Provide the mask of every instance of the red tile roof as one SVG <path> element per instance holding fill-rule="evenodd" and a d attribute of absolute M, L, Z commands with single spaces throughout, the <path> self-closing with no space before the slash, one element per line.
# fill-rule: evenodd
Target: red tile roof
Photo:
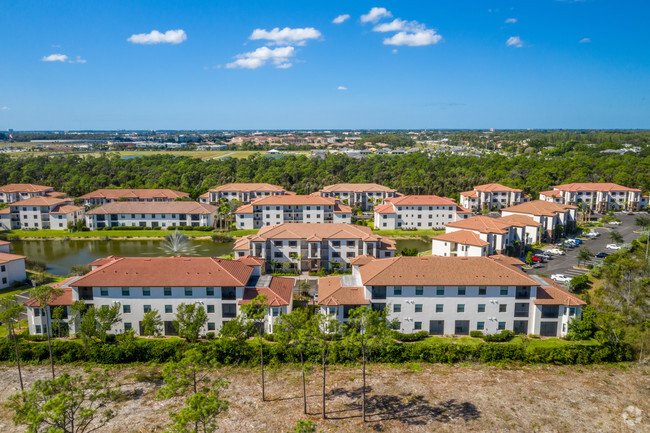
<path fill-rule="evenodd" d="M 365 298 L 365 291 L 364 287 L 343 287 L 342 285 L 340 276 L 321 277 L 318 282 L 319 305 L 329 306 L 348 305 L 367 305 L 371 302 Z"/>
<path fill-rule="evenodd" d="M 502 209 L 502 212 L 508 212 L 519 213 L 538 216 L 553 216 L 559 213 L 563 213 L 570 209 L 577 209 L 577 206 L 562 204 L 540 200 L 535 200 L 533 201 L 527 202 Z"/>
<path fill-rule="evenodd" d="M 85 214 L 90 215 L 117 214 L 200 214 L 207 215 L 215 213 L 218 208 L 212 205 L 190 201 L 151 202 L 133 201 L 128 202 L 111 202 L 90 210 Z"/>
<path fill-rule="evenodd" d="M 473 190 L 469 191 L 461 192 L 460 195 L 465 196 L 471 198 L 477 198 L 478 196 L 478 195 L 477 191 Z"/>
<path fill-rule="evenodd" d="M 478 235 L 473 232 L 464 230 L 458 230 L 458 231 L 447 233 L 432 237 L 433 241 L 434 240 L 459 243 L 465 245 L 472 245 L 482 247 L 490 244 L 489 243 L 481 239 Z"/>
<path fill-rule="evenodd" d="M 73 200 L 69 198 L 64 199 L 44 196 L 36 196 L 23 200 L 19 201 L 9 204 L 10 207 L 23 206 L 48 206 L 64 204 L 72 204 Z"/>
<path fill-rule="evenodd" d="M 273 196 L 267 196 L 256 199 L 250 203 L 255 206 L 270 205 L 334 205 L 337 200 L 333 198 L 308 195 L 277 195 Z"/>
<path fill-rule="evenodd" d="M 71 306 L 74 302 L 72 294 L 72 288 L 64 288 L 62 294 L 50 302 L 50 306 Z M 32 298 L 24 303 L 25 306 L 30 307 L 40 307 L 40 302 L 36 298 Z"/>
<path fill-rule="evenodd" d="M 244 286 L 252 273 L 253 268 L 241 262 L 207 257 L 154 257 L 150 258 L 136 257 L 116 257 L 75 281 L 71 286 L 78 287 L 190 287 L 233 286 Z"/>
<path fill-rule="evenodd" d="M 640 189 L 626 187 L 613 183 L 570 183 L 555 186 L 554 189 L 565 191 L 600 191 L 604 192 L 613 191 L 629 191 L 640 192 Z"/>
<path fill-rule="evenodd" d="M 536 299 L 532 302 L 537 305 L 556 305 L 577 306 L 586 305 L 586 302 L 561 287 L 550 279 L 542 277 L 542 279 L 547 283 L 538 288 Z"/>
<path fill-rule="evenodd" d="M 383 200 L 386 202 L 390 202 L 397 206 L 413 205 L 420 206 L 456 205 L 455 200 L 447 197 L 442 197 L 434 195 L 406 195 L 408 196 L 396 197 L 390 197 Z"/>
<path fill-rule="evenodd" d="M 474 186 L 474 190 L 481 192 L 522 192 L 522 190 L 508 187 L 497 183 L 486 184 L 482 185 Z"/>
<path fill-rule="evenodd" d="M 280 186 L 267 183 L 228 183 L 230 184 L 225 184 L 213 189 L 210 189 L 209 192 L 226 192 L 224 191 L 233 192 L 280 192 L 284 191 L 284 188 Z"/>
<path fill-rule="evenodd" d="M 548 191 L 542 191 L 539 193 L 541 197 L 542 195 L 550 197 L 561 197 L 562 195 L 560 190 L 550 190 Z"/>
<path fill-rule="evenodd" d="M 21 260 L 25 260 L 26 256 L 14 254 L 10 253 L 0 252 L 0 263 L 2 264 L 14 261 Z"/>
<path fill-rule="evenodd" d="M 294 284 L 294 279 L 292 278 L 272 277 L 271 281 L 268 288 L 249 287 L 245 287 L 243 299 L 239 301 L 239 305 L 249 304 L 254 298 L 260 295 L 267 295 L 267 305 L 271 307 L 291 305 L 292 300 L 292 296 Z"/>
<path fill-rule="evenodd" d="M 78 197 L 81 199 L 89 199 L 100 198 L 110 200 L 116 200 L 122 198 L 128 198 L 142 200 L 161 198 L 172 200 L 176 198 L 180 198 L 189 196 L 188 193 L 167 189 L 127 189 L 109 188 L 107 189 L 100 189 Z"/>
<path fill-rule="evenodd" d="M 52 214 L 67 214 L 83 210 L 86 209 L 82 206 L 68 205 L 61 205 L 63 206 L 58 206 L 53 210 L 49 213 Z"/>
<path fill-rule="evenodd" d="M 265 262 L 266 261 L 262 258 L 257 257 L 253 256 L 248 255 L 237 258 L 236 260 L 247 265 L 252 266 L 263 266 Z"/>
<path fill-rule="evenodd" d="M 385 186 L 374 183 L 341 183 L 327 186 L 320 190 L 320 192 L 325 192 L 329 193 L 338 192 L 395 192 L 396 190 L 390 188 Z"/>
<path fill-rule="evenodd" d="M 30 193 L 41 192 L 46 192 L 53 189 L 52 187 L 33 184 L 8 184 L 0 187 L 0 192 L 9 193 L 26 192 Z"/>

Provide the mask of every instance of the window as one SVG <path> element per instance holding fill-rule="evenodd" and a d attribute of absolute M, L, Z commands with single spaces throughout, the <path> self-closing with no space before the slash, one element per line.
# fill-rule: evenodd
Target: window
<path fill-rule="evenodd" d="M 331 315 L 336 315 L 337 313 L 337 307 L 328 307 L 328 314 Z"/>
<path fill-rule="evenodd" d="M 416 296 L 422 296 L 423 294 L 423 287 L 421 286 L 416 286 Z"/>
<path fill-rule="evenodd" d="M 465 304 L 457 304 L 457 312 L 459 313 L 463 313 L 465 310 Z"/>
<path fill-rule="evenodd" d="M 1 272 L 5 272 L 6 271 L 6 267 L 7 266 L 4 265 L 0 266 L 0 270 Z"/>
<path fill-rule="evenodd" d="M 41 310 L 42 309 L 38 308 L 34 310 L 34 316 L 36 317 L 40 317 L 41 311 Z"/>
<path fill-rule="evenodd" d="M 207 287 L 206 290 L 206 296 L 214 296 L 214 287 Z"/>
<path fill-rule="evenodd" d="M 576 308 L 574 307 L 570 307 L 569 310 L 569 316 L 573 316 L 576 315 Z"/>
<path fill-rule="evenodd" d="M 125 321 L 124 326 L 125 331 L 131 330 L 132 328 L 132 323 L 130 322 L 126 322 Z"/>
<path fill-rule="evenodd" d="M 278 307 L 272 307 L 271 312 L 273 317 L 275 317 L 281 315 L 281 309 Z"/>
<path fill-rule="evenodd" d="M 164 308 L 164 312 L 169 314 L 172 313 L 173 313 L 173 306 L 171 305 L 165 305 Z"/>
<path fill-rule="evenodd" d="M 458 288 L 458 296 L 462 296 L 466 295 L 466 287 L 461 287 L 463 286 L 459 287 Z"/>
<path fill-rule="evenodd" d="M 164 296 L 172 296 L 172 291 L 171 287 L 165 287 L 164 290 Z"/>
<path fill-rule="evenodd" d="M 184 290 L 185 296 L 192 296 L 192 288 L 188 287 L 187 286 Z"/>
<path fill-rule="evenodd" d="M 422 312 L 422 306 L 423 308 L 422 304 L 415 304 L 415 312 L 417 313 Z"/>
<path fill-rule="evenodd" d="M 485 312 L 485 304 L 478 304 L 478 312 L 481 313 Z"/>
<path fill-rule="evenodd" d="M 394 296 L 401 296 L 402 294 L 402 287 L 400 286 L 394 286 L 393 290 Z"/>
<path fill-rule="evenodd" d="M 436 290 L 436 295 L 439 296 L 444 296 L 445 288 L 441 286 L 438 286 Z"/>
<path fill-rule="evenodd" d="M 506 324 L 506 322 L 498 322 L 498 330 L 505 330 Z"/>
<path fill-rule="evenodd" d="M 484 286 L 479 286 L 478 293 L 480 295 L 486 295 L 486 287 Z"/>
<path fill-rule="evenodd" d="M 393 307 L 393 311 L 394 313 L 398 313 L 401 312 L 401 304 L 394 304 Z"/>
<path fill-rule="evenodd" d="M 296 247 L 297 245 L 297 241 L 291 240 L 289 242 L 288 240 L 289 246 L 290 247 Z"/>
<path fill-rule="evenodd" d="M 499 312 L 502 313 L 506 312 L 507 310 L 507 304 L 500 304 L 499 307 Z"/>
<path fill-rule="evenodd" d="M 214 322 L 208 322 L 208 331 L 213 331 L 217 328 L 216 327 Z"/>
<path fill-rule="evenodd" d="M 122 296 L 128 297 L 129 295 L 130 297 L 130 289 L 128 288 L 124 288 L 123 286 L 122 291 Z"/>
<path fill-rule="evenodd" d="M 332 241 L 332 246 L 335 247 L 340 247 L 340 241 L 336 240 L 338 241 Z"/>
<path fill-rule="evenodd" d="M 422 328 L 422 322 L 418 321 L 417 321 L 415 322 L 414 323 L 414 330 L 421 330 Z"/>
<path fill-rule="evenodd" d="M 480 321 L 476 323 L 478 324 L 477 325 L 476 329 L 481 331 L 484 330 L 484 322 Z"/>
<path fill-rule="evenodd" d="M 107 295 L 108 297 L 108 289 L 106 288 L 101 288 L 100 291 L 100 296 L 106 297 Z"/>
<path fill-rule="evenodd" d="M 508 287 L 506 286 L 501 286 L 500 291 L 500 295 L 503 296 L 507 296 L 508 294 Z"/>
<path fill-rule="evenodd" d="M 282 253 L 277 251 L 275 252 L 274 253 L 274 258 L 280 258 L 282 257 Z"/>
<path fill-rule="evenodd" d="M 143 288 L 143 296 L 149 296 L 151 295 L 150 288 L 144 287 Z"/>
<path fill-rule="evenodd" d="M 235 287 L 223 287 L 221 288 L 222 294 L 222 299 L 227 300 L 235 300 L 236 298 L 236 291 Z"/>
<path fill-rule="evenodd" d="M 41 332 L 41 326 L 39 325 L 35 325 L 35 332 L 38 334 L 42 333 Z"/>
<path fill-rule="evenodd" d="M 442 313 L 444 308 L 443 304 L 436 304 L 436 313 Z"/>
<path fill-rule="evenodd" d="M 232 318 L 236 317 L 236 304 L 222 304 L 222 317 L 227 318 Z"/>
<path fill-rule="evenodd" d="M 274 246 L 278 247 L 282 247 L 283 245 L 283 241 L 281 240 L 274 240 L 273 243 Z M 267 217 L 268 219 L 268 216 Z"/>
<path fill-rule="evenodd" d="M 130 305 L 123 305 L 123 313 L 126 314 L 130 313 L 131 312 L 131 308 Z"/>
<path fill-rule="evenodd" d="M 146 313 L 150 311 L 151 311 L 151 305 L 144 305 L 143 308 L 144 312 Z"/>
<path fill-rule="evenodd" d="M 215 306 L 213 305 L 207 305 L 207 313 L 214 313 L 215 311 Z"/>
<path fill-rule="evenodd" d="M 336 251 L 332 251 L 331 255 L 333 259 L 334 258 L 340 258 L 340 253 Z"/>

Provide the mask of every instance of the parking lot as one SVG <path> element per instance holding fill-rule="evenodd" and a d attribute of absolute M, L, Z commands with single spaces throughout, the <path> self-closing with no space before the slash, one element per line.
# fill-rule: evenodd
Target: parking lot
<path fill-rule="evenodd" d="M 541 267 L 528 271 L 533 273 L 538 272 L 544 272 L 550 275 L 557 274 L 562 274 L 571 277 L 587 273 L 587 269 L 574 269 L 573 267 L 578 265 L 578 261 L 576 257 L 581 247 L 587 247 L 594 255 L 600 252 L 612 253 L 616 251 L 605 248 L 607 244 L 613 243 L 609 237 L 610 232 L 615 230 L 623 236 L 624 243 L 628 243 L 637 238 L 640 234 L 633 231 L 640 229 L 634 225 L 636 215 L 616 214 L 615 217 L 621 219 L 621 225 L 613 225 L 607 224 L 603 227 L 593 229 L 600 233 L 600 237 L 583 239 L 583 244 L 571 249 L 567 248 L 566 255 L 562 256 L 554 255 L 553 259 L 541 264 Z M 592 264 L 604 260 L 595 257 L 586 263 Z M 554 247 L 552 245 L 544 248 L 545 251 Z"/>

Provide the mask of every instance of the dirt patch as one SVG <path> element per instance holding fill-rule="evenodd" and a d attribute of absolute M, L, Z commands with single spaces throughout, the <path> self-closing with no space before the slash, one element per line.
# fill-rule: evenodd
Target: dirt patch
<path fill-rule="evenodd" d="M 368 375 L 368 423 L 362 423 L 360 415 L 361 378 L 359 368 L 333 367 L 328 372 L 327 420 L 321 420 L 320 371 L 317 367 L 308 374 L 308 415 L 303 415 L 299 370 L 286 368 L 271 370 L 267 376 L 267 402 L 261 402 L 259 371 L 239 368 L 226 368 L 215 370 L 214 374 L 231 382 L 226 394 L 232 406 L 220 422 L 220 432 L 286 432 L 300 419 L 310 419 L 316 422 L 320 432 L 339 432 L 383 431 L 388 432 L 474 432 L 478 431 L 577 432 L 649 432 L 650 368 L 633 366 L 629 368 L 569 366 L 498 367 L 479 365 L 458 366 L 410 364 L 398 366 L 371 365 Z M 143 367 L 113 368 L 111 376 L 120 383 L 127 398 L 116 406 L 117 415 L 103 431 L 113 433 L 132 432 L 162 432 L 168 420 L 167 411 L 182 404 L 181 399 L 159 400 L 154 397 L 161 384 L 155 381 L 137 381 L 138 374 L 159 371 L 159 367 Z M 0 369 L 0 402 L 18 389 L 16 369 L 4 364 Z M 13 426 L 10 410 L 3 407 L 0 411 L 0 431 L 4 433 L 22 432 L 25 428 Z M 23 373 L 29 385 L 38 379 L 48 377 L 48 366 L 28 366 Z M 82 368 L 58 366 L 56 371 L 83 372 Z"/>

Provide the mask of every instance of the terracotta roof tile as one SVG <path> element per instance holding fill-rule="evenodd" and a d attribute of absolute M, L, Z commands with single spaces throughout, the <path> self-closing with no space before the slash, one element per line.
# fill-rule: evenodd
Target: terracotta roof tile
<path fill-rule="evenodd" d="M 569 292 L 548 278 L 542 277 L 542 279 L 547 283 L 537 288 L 537 295 L 533 303 L 537 305 L 556 305 L 577 306 L 586 305 L 586 302 Z"/>
<path fill-rule="evenodd" d="M 280 192 L 284 191 L 284 188 L 280 186 L 267 183 L 228 183 L 230 184 L 225 184 L 213 189 L 210 189 L 209 192 L 254 192 L 258 191 L 265 192 Z"/>
<path fill-rule="evenodd" d="M 400 197 L 390 197 L 383 200 L 386 202 L 390 202 L 397 206 L 411 205 L 426 206 L 452 205 L 456 205 L 455 200 L 447 197 L 442 197 L 434 195 L 408 195 Z"/>
<path fill-rule="evenodd" d="M 64 288 L 62 294 L 56 298 L 51 301 L 50 306 L 71 306 L 74 302 L 72 294 L 72 288 Z M 34 298 L 30 299 L 23 304 L 28 307 L 40 307 L 40 303 Z"/>
<path fill-rule="evenodd" d="M 522 190 L 508 187 L 497 183 L 486 184 L 482 185 L 474 186 L 474 190 L 481 192 L 522 192 Z"/>
<path fill-rule="evenodd" d="M 626 187 L 613 183 L 570 183 L 555 186 L 554 189 L 565 191 L 600 191 L 604 192 L 613 191 L 636 191 L 640 192 L 640 189 Z"/>
<path fill-rule="evenodd" d="M 127 189 L 110 188 L 106 189 L 100 189 L 78 197 L 81 199 L 86 199 L 101 198 L 111 200 L 116 200 L 122 198 L 129 198 L 142 200 L 159 198 L 163 198 L 171 200 L 189 196 L 188 193 L 167 189 Z"/>
<path fill-rule="evenodd" d="M 275 196 L 267 196 L 256 199 L 250 203 L 254 206 L 269 205 L 333 205 L 338 201 L 333 198 L 308 195 L 277 195 Z"/>
<path fill-rule="evenodd" d="M 212 205 L 189 201 L 153 202 L 131 201 L 129 202 L 111 202 L 90 210 L 85 214 L 90 215 L 115 214 L 205 214 L 212 214 L 217 211 L 217 207 Z"/>
<path fill-rule="evenodd" d="M 50 206 L 60 204 L 72 204 L 73 200 L 69 198 L 65 199 L 43 196 L 36 196 L 28 199 L 23 200 L 19 201 L 9 204 L 10 207 L 23 206 Z"/>
<path fill-rule="evenodd" d="M 245 287 L 243 299 L 239 301 L 239 305 L 249 304 L 252 300 L 259 295 L 267 295 L 267 303 L 270 307 L 279 306 L 288 306 L 292 301 L 292 296 L 294 284 L 295 283 L 293 278 L 272 277 L 271 281 L 268 288 L 250 287 Z"/>
<path fill-rule="evenodd" d="M 397 192 L 394 189 L 381 185 L 374 183 L 340 183 L 336 184 L 327 186 L 320 190 L 320 192 L 325 192 L 329 193 L 334 192 Z"/>
<path fill-rule="evenodd" d="M 458 243 L 466 245 L 483 246 L 490 245 L 487 241 L 482 240 L 478 235 L 473 232 L 465 230 L 458 230 L 458 231 L 447 233 L 432 237 L 433 240 L 452 242 Z"/>
<path fill-rule="evenodd" d="M 67 205 L 63 205 L 57 207 L 49 213 L 52 214 L 66 214 L 74 212 L 81 211 L 85 209 L 83 206 Z"/>
<path fill-rule="evenodd" d="M 367 305 L 371 302 L 365 298 L 365 289 L 362 287 L 342 287 L 341 278 L 340 276 L 321 277 L 318 282 L 319 305 L 329 306 L 348 305 Z"/>
<path fill-rule="evenodd" d="M 536 200 L 501 209 L 504 212 L 509 212 L 526 214 L 538 216 L 553 216 L 559 213 L 563 213 L 570 209 L 577 209 L 577 207 L 572 205 L 561 204 L 540 200 Z"/>
<path fill-rule="evenodd" d="M 52 187 L 33 184 L 9 184 L 0 187 L 0 192 L 8 193 L 25 192 L 33 193 L 38 192 L 46 192 L 53 189 Z"/>
<path fill-rule="evenodd" d="M 26 258 L 26 256 L 15 254 L 10 253 L 0 252 L 0 263 L 3 263 L 2 264 L 18 260 L 22 260 Z"/>

